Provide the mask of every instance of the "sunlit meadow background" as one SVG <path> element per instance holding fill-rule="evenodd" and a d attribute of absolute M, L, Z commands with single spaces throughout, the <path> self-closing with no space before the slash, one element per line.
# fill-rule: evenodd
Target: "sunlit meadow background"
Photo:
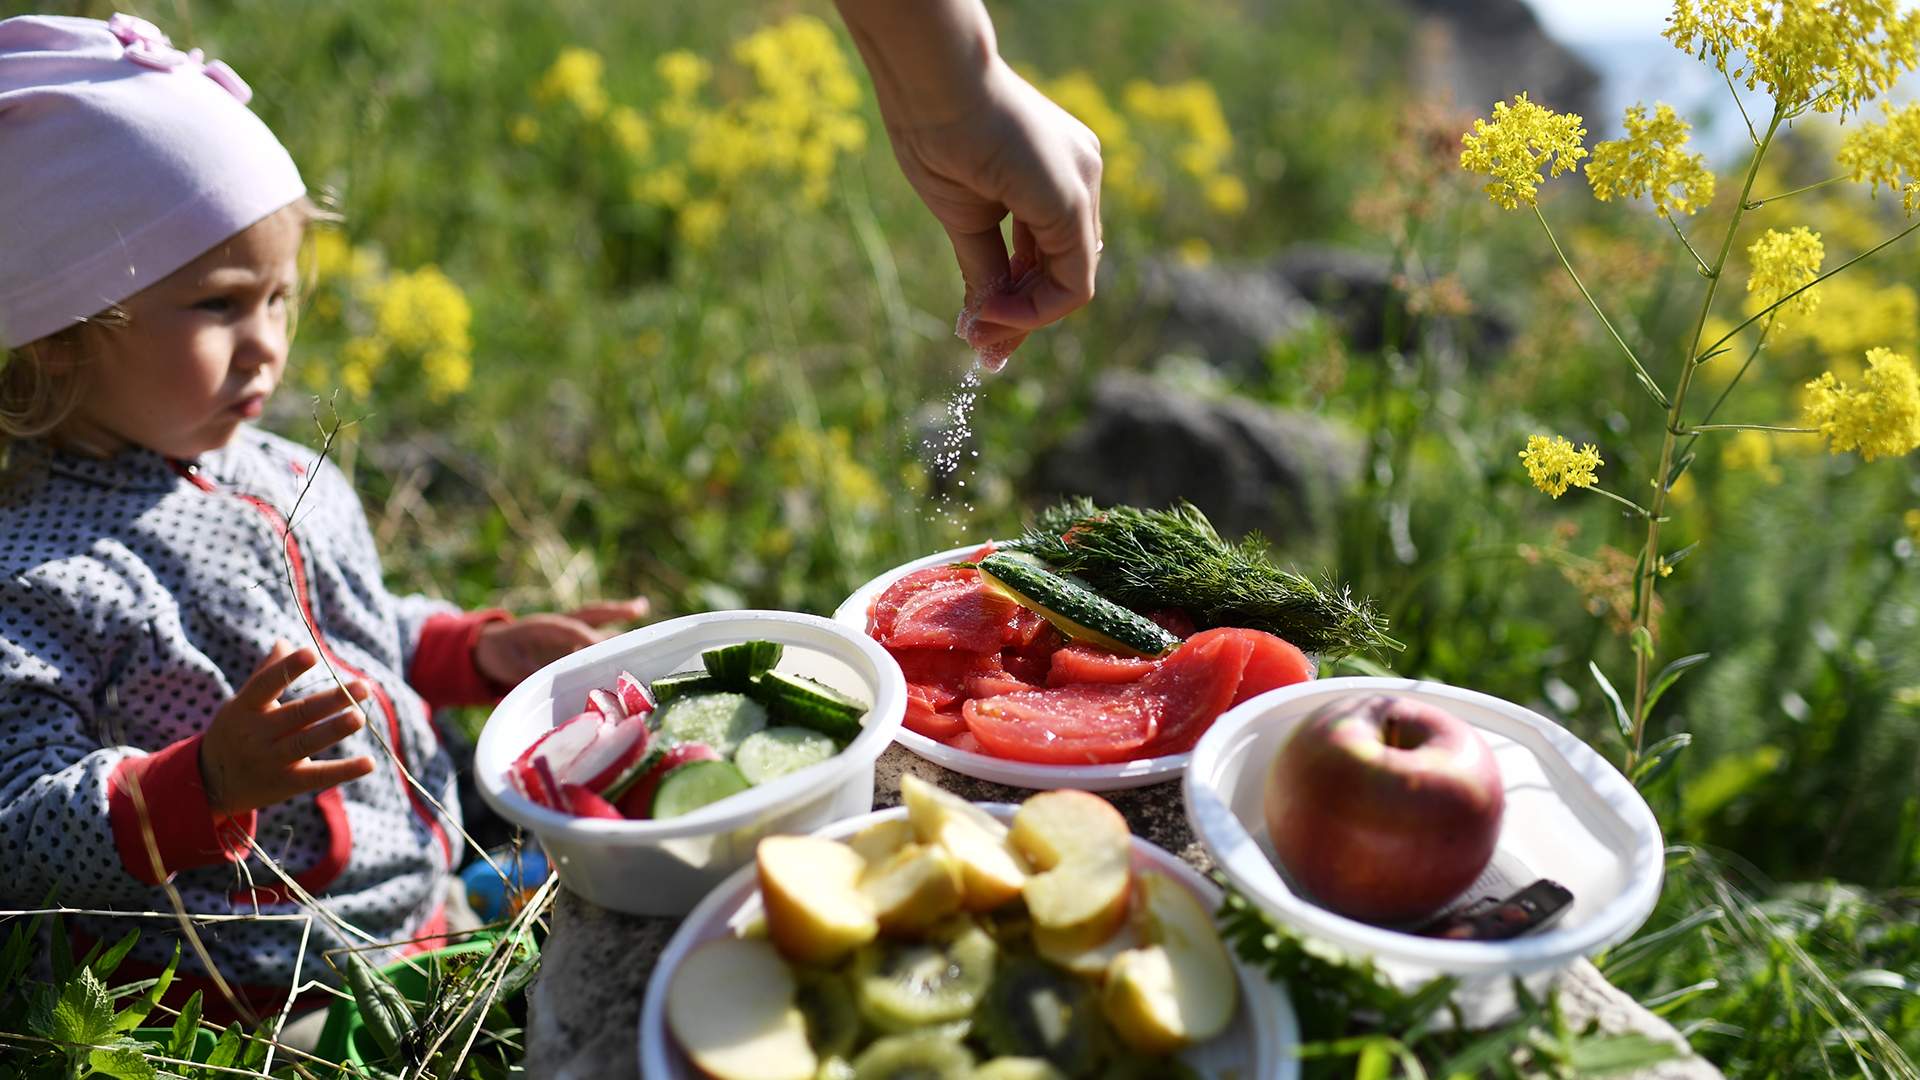
<path fill-rule="evenodd" d="M 1093 306 L 1034 339 L 979 389 L 959 485 L 935 493 L 917 445 L 972 361 L 950 332 L 961 286 L 942 235 L 897 174 L 853 48 L 825 3 L 306 2 L 128 2 L 123 5 L 235 66 L 339 224 L 312 238 L 312 286 L 273 427 L 313 441 L 336 413 L 349 422 L 337 450 L 368 505 L 394 585 L 526 609 L 639 592 L 664 616 L 740 604 L 826 612 L 865 578 L 908 558 L 1021 526 L 1024 478 L 1108 373 L 1136 369 L 1337 420 L 1364 434 L 1368 459 L 1330 540 L 1280 556 L 1334 574 L 1383 607 L 1406 650 L 1372 662 L 1510 697 L 1562 720 L 1618 760 L 1620 747 L 1586 666 L 1630 670 L 1622 629 L 1638 533 L 1602 500 L 1532 491 L 1515 454 L 1530 433 L 1555 432 L 1601 447 L 1603 480 L 1651 474 L 1661 422 L 1526 219 L 1500 216 L 1457 169 L 1458 133 L 1492 103 L 1419 101 L 1404 74 L 1411 29 L 1401 6 L 1374 0 L 1207 3 L 1154 0 L 1004 0 L 991 4 L 1005 56 L 1096 130 L 1105 145 L 1106 276 Z M 1691 730 L 1695 745 L 1648 793 L 1677 851 L 1662 906 L 1642 936 L 1602 962 L 1614 981 L 1668 1016 L 1733 1076 L 1852 1074 L 1865 1068 L 1838 1031 L 1875 1023 L 1920 1055 L 1920 573 L 1920 473 L 1911 459 L 1873 463 L 1746 435 L 1709 441 L 1674 499 L 1673 544 L 1701 544 L 1662 586 L 1661 655 L 1712 654 L 1664 699 L 1648 736 Z M 1415 305 L 1444 318 L 1491 312 L 1515 328 L 1502 348 L 1446 357 L 1425 346 L 1357 348 L 1330 322 L 1274 347 L 1263 373 L 1196 380 L 1192 363 L 1155 356 L 1139 299 L 1146 258 L 1231 265 L 1313 240 L 1392 256 Z M 1666 381 L 1701 283 L 1667 226 L 1635 206 L 1594 204 L 1578 177 L 1548 188 L 1542 206 L 1616 319 Z M 1822 318 L 1771 342 L 1726 414 L 1753 421 L 1791 418 L 1801 382 L 1876 345 L 1920 347 L 1915 248 L 1897 246 L 1830 285 Z M 1833 252 L 1851 255 L 1893 231 L 1899 203 L 1843 184 L 1758 211 L 1753 228 L 1813 224 Z M 1758 190 L 1782 190 L 1831 175 L 1832 133 L 1802 123 Z M 1721 199 L 1690 227 L 1706 235 L 1738 187 L 1723 178 Z M 1883 1046 L 1868 1057 L 1875 1071 L 1912 1070 Z M 113 4 L 50 5 L 104 18 Z"/>

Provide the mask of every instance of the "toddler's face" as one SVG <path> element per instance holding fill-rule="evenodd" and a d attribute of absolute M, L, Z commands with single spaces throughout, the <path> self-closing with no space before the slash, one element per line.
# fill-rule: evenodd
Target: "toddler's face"
<path fill-rule="evenodd" d="M 84 398 L 60 434 L 85 447 L 111 452 L 138 445 L 170 457 L 190 459 L 227 444 L 243 421 L 257 417 L 284 372 L 288 349 L 290 306 L 297 282 L 297 259 L 305 217 L 292 205 L 237 234 L 123 303 L 129 324 L 100 335 L 101 347 L 86 358 Z"/>

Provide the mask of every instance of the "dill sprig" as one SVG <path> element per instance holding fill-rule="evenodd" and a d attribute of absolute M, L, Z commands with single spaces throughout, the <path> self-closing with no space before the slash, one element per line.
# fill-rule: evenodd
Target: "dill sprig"
<path fill-rule="evenodd" d="M 1318 581 L 1270 562 L 1267 542 L 1255 533 L 1235 544 L 1226 543 L 1199 509 L 1184 501 L 1164 511 L 1123 506 L 1102 508 L 1085 498 L 1069 499 L 1043 512 L 1012 546 L 1084 581 L 1091 588 L 1119 604 L 1143 610 L 1170 607 L 1185 610 L 1201 627 L 1238 626 L 1270 632 L 1325 658 L 1359 652 L 1377 653 L 1403 647 L 1386 633 L 1386 620 L 1367 601 L 1355 599 L 1349 590 L 1327 578 Z"/>

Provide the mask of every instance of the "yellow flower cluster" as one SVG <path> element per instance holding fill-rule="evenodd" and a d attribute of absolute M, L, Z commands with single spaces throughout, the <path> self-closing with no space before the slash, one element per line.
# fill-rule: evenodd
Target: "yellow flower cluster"
<path fill-rule="evenodd" d="M 1857 450 L 1865 460 L 1905 455 L 1920 447 L 1920 375 L 1910 358 L 1885 348 L 1869 349 L 1861 388 L 1855 391 L 1829 371 L 1807 384 L 1806 419 L 1827 440 L 1829 451 L 1836 454 Z"/>
<path fill-rule="evenodd" d="M 546 104 L 564 100 L 588 120 L 599 119 L 606 111 L 609 101 L 603 82 L 604 60 L 596 51 L 578 47 L 564 48 L 534 90 L 536 100 Z"/>
<path fill-rule="evenodd" d="M 1204 199 L 1211 210 L 1224 216 L 1234 216 L 1246 210 L 1247 192 L 1239 178 L 1224 170 L 1233 148 L 1233 138 L 1217 93 L 1210 83 L 1198 78 L 1164 85 L 1138 79 L 1128 82 L 1122 94 L 1127 111 L 1144 123 L 1164 125 L 1179 134 L 1181 141 L 1173 150 L 1173 159 L 1181 170 L 1201 184 Z"/>
<path fill-rule="evenodd" d="M 338 231 L 317 229 L 310 232 L 306 264 L 315 289 L 311 309 L 318 323 L 340 323 L 348 333 L 332 366 L 316 365 L 306 368 L 302 380 L 312 389 L 323 392 L 336 384 L 358 399 L 370 396 L 379 376 L 397 356 L 415 373 L 427 399 L 438 403 L 466 390 L 472 378 L 471 306 L 461 288 L 432 264 L 409 272 L 388 274 L 372 251 L 354 247 Z M 362 310 L 369 314 L 365 319 L 353 318 Z"/>
<path fill-rule="evenodd" d="M 1596 143 L 1585 171 L 1596 198 L 1601 201 L 1650 195 L 1657 215 L 1666 219 L 1673 210 L 1691 215 L 1712 200 L 1716 182 L 1702 155 L 1685 153 L 1691 127 L 1668 104 L 1659 103 L 1651 119 L 1642 105 L 1629 107 L 1623 120 L 1627 138 Z"/>
<path fill-rule="evenodd" d="M 1722 448 L 1720 458 L 1722 466 L 1732 471 L 1748 471 L 1756 473 L 1768 485 L 1778 485 L 1784 477 L 1781 467 L 1773 461 L 1773 438 L 1766 433 L 1754 430 L 1742 430 L 1735 433 Z"/>
<path fill-rule="evenodd" d="M 1577 449 L 1569 440 L 1559 436 L 1534 435 L 1529 437 L 1526 448 L 1518 452 L 1533 486 L 1557 499 L 1570 488 L 1590 488 L 1597 482 L 1596 469 L 1604 463 L 1595 445 L 1585 444 Z"/>
<path fill-rule="evenodd" d="M 1870 181 L 1876 194 L 1881 184 L 1903 190 L 1903 205 L 1910 214 L 1920 207 L 1920 103 L 1911 103 L 1897 109 L 1883 101 L 1884 124 L 1861 124 L 1847 136 L 1837 157 L 1854 181 Z M 1902 174 L 1908 179 L 1903 188 L 1900 182 Z"/>
<path fill-rule="evenodd" d="M 1817 278 L 1825 255 L 1820 236 L 1802 225 L 1787 231 L 1769 230 L 1747 248 L 1750 270 L 1746 308 L 1749 315 L 1756 315 L 1791 294 L 1792 298 L 1775 310 L 1774 319 L 1777 326 L 1812 314 L 1819 306 L 1821 290 L 1815 287 L 1794 293 Z"/>
<path fill-rule="evenodd" d="M 1903 516 L 1903 521 L 1915 545 L 1920 545 L 1920 508 L 1908 509 Z M 1916 698 L 1915 704 L 1920 704 L 1920 698 Z"/>
<path fill-rule="evenodd" d="M 1543 181 L 1542 168 L 1555 177 L 1574 168 L 1587 153 L 1580 143 L 1586 133 L 1578 114 L 1561 114 L 1530 101 L 1523 92 L 1512 103 L 1496 102 L 1491 120 L 1475 119 L 1472 131 L 1462 135 L 1461 167 L 1491 178 L 1484 189 L 1494 203 L 1505 209 L 1537 205 L 1538 185 Z"/>
<path fill-rule="evenodd" d="M 780 466 L 784 483 L 796 486 L 825 485 L 839 504 L 855 511 L 872 512 L 884 505 L 886 494 L 875 477 L 854 455 L 850 431 L 837 425 L 824 430 L 790 422 L 778 432 L 768 450 L 769 459 Z"/>
<path fill-rule="evenodd" d="M 1897 350 L 1920 348 L 1920 296 L 1913 287 L 1903 283 L 1880 285 L 1864 278 L 1858 267 L 1826 279 L 1818 288 L 1821 317 L 1775 327 L 1771 340 L 1784 347 L 1805 346 L 1824 356 L 1859 356 L 1875 345 L 1890 345 Z"/>
<path fill-rule="evenodd" d="M 1135 79 L 1122 88 L 1120 108 L 1116 108 L 1089 73 L 1075 69 L 1053 79 L 1033 78 L 1037 88 L 1091 129 L 1100 141 L 1103 161 L 1102 187 L 1108 198 L 1141 212 L 1159 208 L 1166 197 L 1168 178 L 1152 166 L 1164 159 L 1198 186 L 1199 195 L 1211 213 L 1230 218 L 1244 213 L 1250 199 L 1245 183 L 1228 168 L 1235 142 L 1219 98 L 1211 84 L 1200 78 L 1165 84 Z"/>
<path fill-rule="evenodd" d="M 1749 90 L 1764 85 L 1782 111 L 1790 115 L 1805 110 L 1846 113 L 1890 88 L 1903 72 L 1920 67 L 1920 12 L 1897 0 L 1676 0 L 1665 36 L 1677 47 L 1712 63 L 1730 77 L 1743 79 Z"/>

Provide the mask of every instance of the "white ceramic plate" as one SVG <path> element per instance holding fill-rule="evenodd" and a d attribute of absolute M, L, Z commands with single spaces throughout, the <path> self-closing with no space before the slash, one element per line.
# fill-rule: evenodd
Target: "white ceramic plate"
<path fill-rule="evenodd" d="M 1003 785 L 1036 790 L 1071 788 L 1092 791 L 1130 789 L 1174 779 L 1186 768 L 1192 756 L 1191 752 L 1110 764 L 1064 766 L 1022 762 L 961 750 L 901 727 L 895 739 L 918 756 L 960 774 Z M 898 579 L 917 570 L 964 561 L 983 544 L 976 543 L 931 555 L 888 570 L 857 589 L 834 613 L 835 621 L 864 634 L 871 603 Z"/>
<path fill-rule="evenodd" d="M 1483 989 L 1497 997 L 1512 976 L 1548 975 L 1631 935 L 1646 919 L 1659 895 L 1664 865 L 1662 836 L 1652 811 L 1627 779 L 1581 739 L 1540 714 L 1494 696 L 1433 682 L 1392 678 L 1343 677 L 1298 684 L 1259 695 L 1224 713 L 1196 746 L 1184 787 L 1187 812 L 1197 836 L 1235 887 L 1283 922 L 1352 953 L 1372 957 L 1396 980 L 1408 985 L 1442 973 L 1464 978 L 1468 997 Z M 1336 698 L 1382 693 L 1410 696 L 1447 710 L 1475 727 L 1493 750 L 1505 788 L 1506 805 L 1493 863 L 1465 895 L 1506 894 L 1543 876 L 1569 887 L 1575 898 L 1563 918 L 1546 930 L 1504 942 L 1446 941 L 1403 933 L 1340 916 L 1297 895 L 1277 866 L 1263 815 L 1264 790 L 1272 758 L 1295 723 Z"/>
<path fill-rule="evenodd" d="M 639 1020 L 639 1074 L 651 1080 L 698 1080 L 700 1075 L 680 1051 L 667 1028 L 666 1006 L 674 973 L 690 951 L 704 941 L 739 932 L 762 916 L 763 910 L 754 866 L 748 865 L 729 877 L 691 912 L 665 948 L 651 976 Z M 1300 1041 L 1297 1023 L 1288 995 L 1263 974 L 1235 960 L 1242 997 L 1233 1025 L 1219 1037 L 1185 1051 L 1180 1058 L 1206 1077 L 1246 1080 L 1297 1080 L 1300 1064 L 1293 1051 Z M 1158 870 L 1185 884 L 1210 911 L 1219 907 L 1221 892 L 1175 855 L 1137 836 L 1133 839 L 1135 868 Z M 817 835 L 843 839 L 878 821 L 906 816 L 903 806 L 832 824 Z M 1010 804 L 977 804 L 1002 820 L 1010 820 L 1017 808 Z"/>

